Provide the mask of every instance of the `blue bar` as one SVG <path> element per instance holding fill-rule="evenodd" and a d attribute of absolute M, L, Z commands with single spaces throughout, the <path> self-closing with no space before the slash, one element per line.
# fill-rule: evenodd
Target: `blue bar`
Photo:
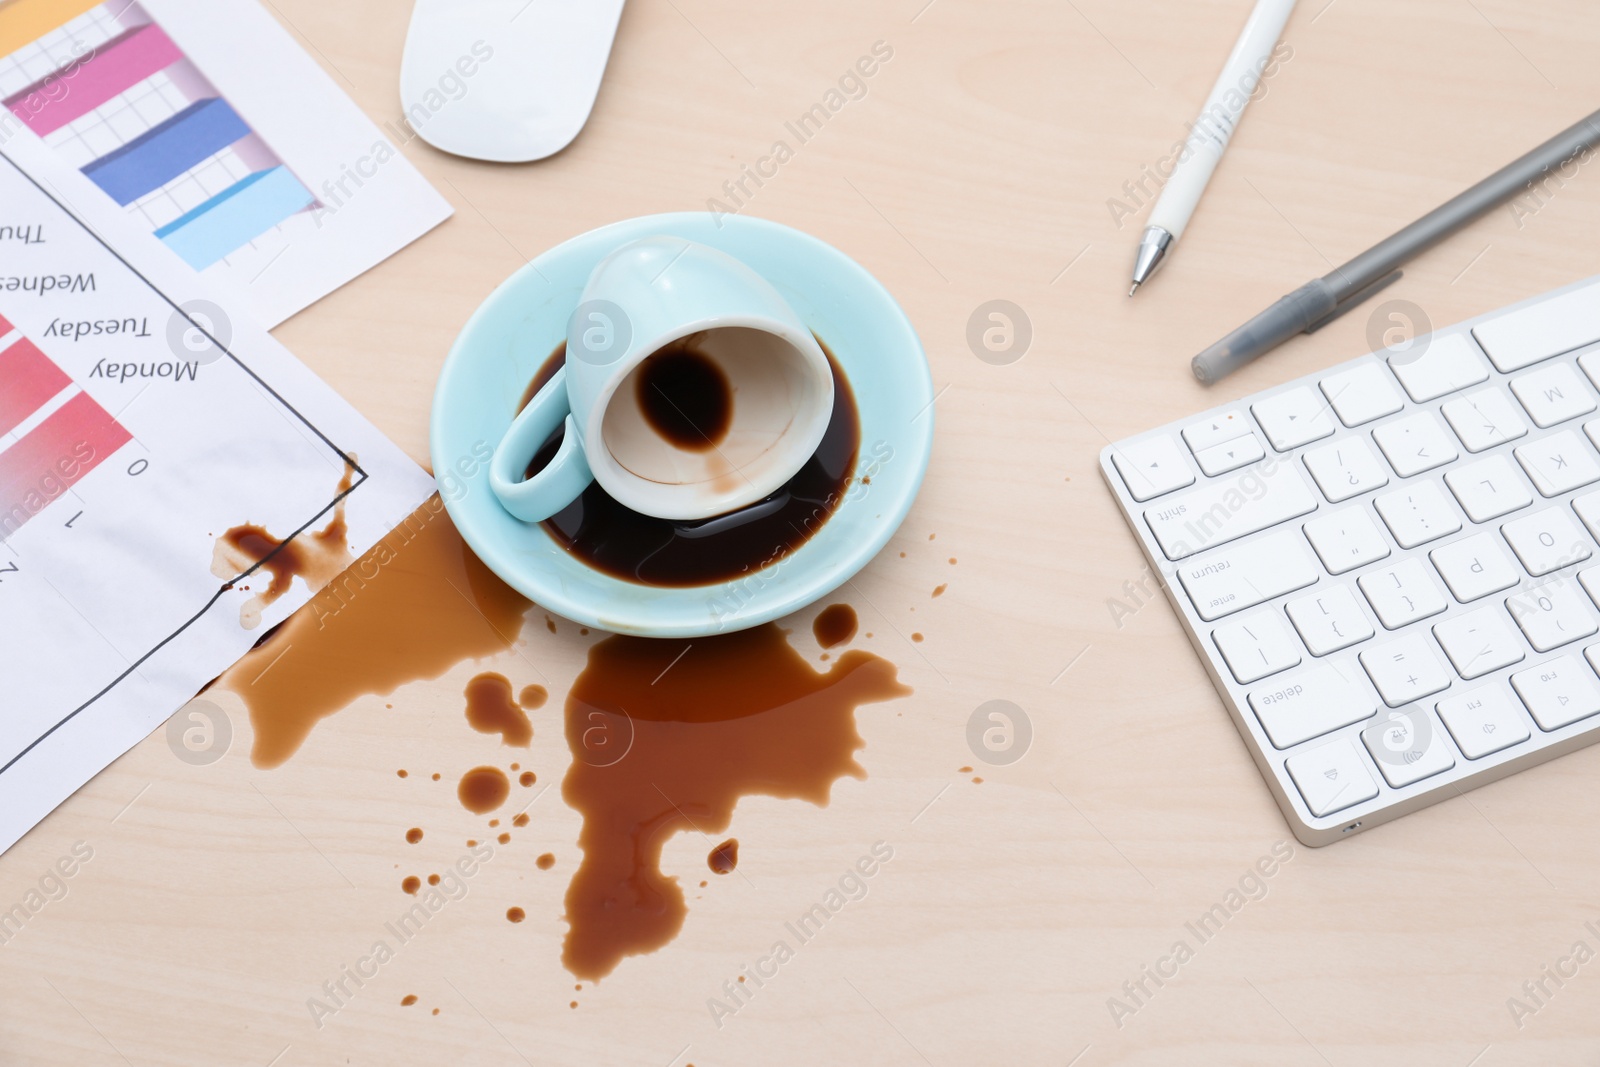
<path fill-rule="evenodd" d="M 196 270 L 204 269 L 314 202 L 314 197 L 286 167 L 280 166 L 252 174 L 154 233 Z"/>
<path fill-rule="evenodd" d="M 159 188 L 253 131 L 224 99 L 212 98 L 197 102 L 122 146 L 82 168 L 82 172 L 99 186 L 119 204 L 124 206 Z"/>

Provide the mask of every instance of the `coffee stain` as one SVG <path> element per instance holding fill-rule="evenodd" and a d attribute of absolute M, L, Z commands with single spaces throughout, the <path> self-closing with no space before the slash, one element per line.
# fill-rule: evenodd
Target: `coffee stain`
<path fill-rule="evenodd" d="M 687 912 L 683 890 L 659 869 L 664 842 L 681 830 L 713 835 L 727 829 L 738 799 L 756 794 L 826 806 L 836 779 L 866 777 L 854 753 L 865 745 L 854 724 L 858 706 L 909 695 L 893 664 L 863 650 L 848 650 L 825 673 L 814 670 L 773 623 L 729 635 L 696 639 L 688 649 L 678 642 L 612 636 L 590 647 L 586 667 L 573 684 L 565 708 L 566 738 L 574 759 L 561 788 L 565 801 L 584 817 L 578 843 L 584 856 L 566 892 L 564 966 L 578 978 L 596 980 L 612 972 L 625 957 L 656 951 L 678 935 Z"/>
<path fill-rule="evenodd" d="M 488 734 L 499 733 L 505 745 L 528 747 L 534 734 L 531 722 L 521 706 L 513 699 L 511 683 L 503 674 L 486 672 L 475 676 L 468 682 L 464 692 L 466 703 L 465 712 L 468 723 L 478 732 Z"/>
<path fill-rule="evenodd" d="M 408 876 L 402 880 L 402 891 L 413 896 L 420 890 L 421 884 L 420 878 L 416 876 Z"/>
<path fill-rule="evenodd" d="M 268 585 L 240 606 L 240 625 L 246 629 L 255 629 L 261 622 L 264 610 L 288 591 L 298 576 L 311 591 L 321 588 L 352 564 L 345 511 L 356 468 L 348 462 L 337 486 L 332 518 L 323 529 L 280 540 L 259 524 L 237 524 L 216 539 L 210 573 L 228 582 L 226 590 L 253 574 L 254 567 L 269 576 Z"/>
<path fill-rule="evenodd" d="M 543 685 L 531 684 L 523 688 L 518 697 L 518 702 L 524 710 L 529 711 L 537 710 L 545 705 L 548 698 L 548 691 Z"/>
<path fill-rule="evenodd" d="M 942 595 L 946 591 L 948 584 L 939 584 L 932 592 L 932 597 L 936 598 Z"/>
<path fill-rule="evenodd" d="M 541 870 L 549 870 L 555 865 L 555 854 L 546 852 L 537 857 L 536 866 Z"/>
<path fill-rule="evenodd" d="M 506 918 L 513 923 L 520 923 L 524 921 L 526 914 L 523 908 L 514 906 L 508 909 L 506 913 Z"/>
<path fill-rule="evenodd" d="M 858 618 L 854 608 L 847 604 L 840 603 L 827 606 L 814 618 L 812 626 L 814 636 L 820 646 L 826 649 L 850 641 L 858 630 Z"/>
<path fill-rule="evenodd" d="M 708 855 L 707 860 L 708 867 L 715 873 L 721 875 L 732 873 L 737 868 L 739 844 L 737 838 L 730 838 L 715 846 Z"/>
<path fill-rule="evenodd" d="M 505 773 L 495 766 L 480 766 L 467 771 L 460 780 L 458 787 L 458 798 L 464 808 L 476 814 L 485 814 L 502 806 L 509 795 L 510 783 Z M 496 820 L 491 826 L 498 825 Z"/>
<path fill-rule="evenodd" d="M 510 649 L 519 634 L 529 602 L 500 581 L 461 540 L 438 497 L 434 496 L 316 595 L 218 680 L 217 684 L 237 694 L 246 703 L 254 733 L 251 760 L 259 768 L 279 767 L 298 750 L 317 723 L 365 695 L 389 695 L 406 683 L 437 678 L 462 661 L 487 658 Z"/>
<path fill-rule="evenodd" d="M 413 828 L 407 831 L 405 838 L 408 843 L 415 844 L 419 843 L 423 838 L 424 834 L 421 828 Z"/>

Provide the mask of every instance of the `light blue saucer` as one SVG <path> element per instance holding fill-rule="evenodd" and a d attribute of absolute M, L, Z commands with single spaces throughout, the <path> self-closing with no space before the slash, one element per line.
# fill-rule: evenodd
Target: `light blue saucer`
<path fill-rule="evenodd" d="M 792 228 L 758 219 L 695 212 L 658 215 L 624 221 L 578 236 L 543 254 L 508 279 L 476 311 L 452 346 L 437 384 L 431 423 L 431 456 L 447 509 L 466 542 L 498 577 L 543 607 L 579 623 L 613 632 L 652 637 L 693 637 L 738 630 L 779 618 L 822 598 L 852 577 L 880 551 L 908 513 L 930 461 L 934 419 L 932 383 L 926 357 L 914 329 L 894 299 L 865 269 L 835 248 Z M 520 522 L 502 508 L 489 486 L 487 457 L 504 434 L 533 375 L 565 336 L 568 321 L 591 270 L 610 250 L 626 242 L 657 234 L 675 235 L 726 251 L 765 276 L 832 351 L 853 391 L 860 414 L 861 438 L 855 481 L 830 519 L 799 550 L 777 563 L 734 582 L 691 588 L 657 588 L 626 582 L 597 571 L 563 549 L 541 526 Z"/>

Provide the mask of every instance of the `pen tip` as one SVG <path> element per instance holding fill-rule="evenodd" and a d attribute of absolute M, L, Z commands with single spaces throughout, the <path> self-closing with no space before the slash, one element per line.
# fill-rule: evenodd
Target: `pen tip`
<path fill-rule="evenodd" d="M 1131 298 L 1140 286 L 1140 282 L 1134 281 L 1129 290 L 1128 295 Z"/>

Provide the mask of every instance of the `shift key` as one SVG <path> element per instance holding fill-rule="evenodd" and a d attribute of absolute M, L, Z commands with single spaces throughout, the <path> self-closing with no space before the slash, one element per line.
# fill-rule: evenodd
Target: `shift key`
<path fill-rule="evenodd" d="M 1231 476 L 1209 480 L 1199 487 L 1167 497 L 1144 511 L 1144 518 L 1169 560 L 1178 560 L 1311 512 L 1317 507 L 1317 499 L 1293 464 L 1281 462 L 1264 471 L 1265 464 L 1258 464 Z"/>
<path fill-rule="evenodd" d="M 1177 573 L 1198 614 L 1207 622 L 1313 584 L 1320 577 L 1297 528 L 1290 527 L 1242 545 L 1221 549 L 1191 558 L 1178 567 Z"/>

